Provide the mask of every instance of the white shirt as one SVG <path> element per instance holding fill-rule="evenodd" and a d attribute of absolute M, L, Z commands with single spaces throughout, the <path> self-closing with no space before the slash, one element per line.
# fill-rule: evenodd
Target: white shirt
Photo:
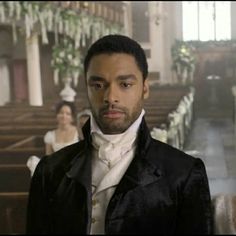
<path fill-rule="evenodd" d="M 91 115 L 91 130 L 93 146 L 94 146 L 92 158 L 92 222 L 90 232 L 90 234 L 105 234 L 105 220 L 106 210 L 109 202 L 114 192 L 116 187 L 127 169 L 134 156 L 136 144 L 135 140 L 136 140 L 138 129 L 145 111 L 143 110 L 138 118 L 124 133 L 115 135 L 104 135 L 99 128 L 96 123 L 93 117 Z"/>

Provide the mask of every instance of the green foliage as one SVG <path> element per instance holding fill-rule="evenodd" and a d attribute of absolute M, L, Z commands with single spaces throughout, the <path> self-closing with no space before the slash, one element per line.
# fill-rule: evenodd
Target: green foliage
<path fill-rule="evenodd" d="M 192 46 L 185 42 L 184 41 L 176 40 L 174 45 L 173 45 L 171 49 L 172 61 L 172 69 L 178 73 L 182 74 L 185 69 L 186 69 L 188 73 L 192 72 L 194 70 L 195 66 L 195 61 L 196 61 L 193 53 L 194 49 Z"/>

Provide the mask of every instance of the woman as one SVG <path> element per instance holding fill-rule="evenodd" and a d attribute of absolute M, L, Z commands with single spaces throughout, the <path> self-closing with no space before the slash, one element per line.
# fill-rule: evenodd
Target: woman
<path fill-rule="evenodd" d="M 45 134 L 44 139 L 46 151 L 46 155 L 50 154 L 66 146 L 74 143 L 78 141 L 79 140 L 77 128 L 75 125 L 73 125 L 75 114 L 75 108 L 73 103 L 65 101 L 61 101 L 56 107 L 56 117 L 58 125 L 57 124 L 57 129 L 49 131 Z M 30 170 L 31 174 L 31 176 L 33 176 L 35 169 L 37 165 L 40 160 L 41 159 L 36 156 L 30 156 L 28 160 L 27 161 L 27 165 Z"/>
<path fill-rule="evenodd" d="M 45 134 L 44 139 L 46 151 L 46 155 L 50 154 L 66 146 L 74 143 L 78 141 L 79 140 L 78 135 L 77 127 L 73 124 L 75 115 L 75 108 L 73 103 L 65 101 L 61 101 L 56 107 L 56 116 L 57 122 L 58 124 L 57 129 L 49 131 Z"/>

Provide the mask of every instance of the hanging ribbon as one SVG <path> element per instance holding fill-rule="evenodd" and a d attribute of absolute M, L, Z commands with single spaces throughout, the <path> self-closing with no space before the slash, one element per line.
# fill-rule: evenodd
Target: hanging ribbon
<path fill-rule="evenodd" d="M 54 78 L 53 76 L 54 80 L 55 85 L 58 85 L 59 81 L 59 71 L 60 70 L 56 69 L 54 71 Z"/>
<path fill-rule="evenodd" d="M 14 2 L 12 1 L 7 1 L 6 3 L 8 4 L 9 12 L 9 17 L 12 18 L 14 14 Z"/>
<path fill-rule="evenodd" d="M 1 22 L 3 22 L 4 23 L 6 19 L 5 13 L 5 9 L 3 4 L 5 3 L 1 2 L 0 3 L 0 8 Z"/>
<path fill-rule="evenodd" d="M 31 31 L 30 33 L 29 21 L 29 17 L 28 14 L 25 14 L 25 22 L 26 34 L 26 38 L 29 38 L 30 36 Z"/>
<path fill-rule="evenodd" d="M 81 73 L 77 70 L 73 72 L 73 81 L 75 88 L 78 84 L 78 78 L 80 74 Z"/>
<path fill-rule="evenodd" d="M 21 10 L 21 3 L 20 5 L 19 1 L 18 1 L 13 2 L 15 3 L 16 13 L 16 19 L 19 20 L 20 20 L 22 8 Z"/>
<path fill-rule="evenodd" d="M 63 21 L 61 17 L 58 18 L 59 22 L 59 33 L 61 33 L 62 35 L 63 31 Z"/>
<path fill-rule="evenodd" d="M 84 37 L 86 37 L 84 33 L 83 32 L 82 39 L 82 47 L 85 47 L 86 43 L 86 38 Z"/>
<path fill-rule="evenodd" d="M 58 45 L 58 26 L 59 18 L 60 10 L 57 10 L 55 15 L 54 22 L 54 32 L 55 40 L 55 44 Z"/>
<path fill-rule="evenodd" d="M 13 38 L 13 43 L 16 44 L 17 42 L 17 35 L 15 22 L 12 22 L 12 26 Z"/>
<path fill-rule="evenodd" d="M 27 6 L 27 10 L 28 12 L 29 18 L 33 20 L 33 15 L 32 4 L 28 4 Z"/>
<path fill-rule="evenodd" d="M 45 11 L 44 11 L 40 13 L 39 16 L 40 21 L 41 25 L 41 29 L 42 39 L 43 44 L 48 44 L 48 40 L 46 28 L 45 23 L 45 17 L 44 19 L 45 15 Z"/>
<path fill-rule="evenodd" d="M 48 31 L 52 31 L 53 29 L 53 14 L 52 9 L 47 9 L 47 27 Z"/>
<path fill-rule="evenodd" d="M 80 47 L 81 33 L 80 27 L 78 27 L 76 32 L 75 41 L 75 47 L 76 49 Z"/>

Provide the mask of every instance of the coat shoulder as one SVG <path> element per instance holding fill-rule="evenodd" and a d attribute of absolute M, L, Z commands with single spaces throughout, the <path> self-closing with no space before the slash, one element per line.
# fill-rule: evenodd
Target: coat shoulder
<path fill-rule="evenodd" d="M 65 171 L 67 171 L 74 159 L 78 158 L 80 156 L 79 155 L 83 149 L 83 141 L 79 141 L 79 142 L 73 144 L 65 147 L 55 152 L 50 155 L 47 155 L 42 157 L 40 163 L 39 161 L 39 166 L 40 166 L 46 170 L 44 171 L 50 172 L 54 172 L 58 170 Z"/>
<path fill-rule="evenodd" d="M 201 171 L 205 172 L 205 167 L 204 163 L 200 158 L 194 157 L 188 154 L 183 151 L 171 146 L 167 144 L 154 139 L 152 139 L 150 145 L 149 152 L 149 156 L 148 154 L 149 159 L 153 164 L 158 166 L 165 172 L 169 174 L 178 176 L 183 175 L 187 175 L 194 169 L 198 169 Z"/>

